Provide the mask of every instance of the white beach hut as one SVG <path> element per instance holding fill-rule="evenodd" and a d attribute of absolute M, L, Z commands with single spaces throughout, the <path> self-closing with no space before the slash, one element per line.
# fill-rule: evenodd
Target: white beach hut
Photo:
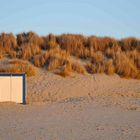
<path fill-rule="evenodd" d="M 25 104 L 26 100 L 25 95 L 26 97 L 26 80 L 25 82 L 26 75 L 24 74 L 0 74 L 0 102 L 10 102 L 21 103 Z"/>

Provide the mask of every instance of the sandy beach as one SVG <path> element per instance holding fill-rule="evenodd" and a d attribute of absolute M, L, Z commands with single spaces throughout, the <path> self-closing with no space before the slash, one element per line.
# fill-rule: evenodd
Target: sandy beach
<path fill-rule="evenodd" d="M 140 140 L 140 0 L 117 0 L 115 1 L 107 0 L 23 0 L 1 0 L 0 3 L 0 140 Z"/>
<path fill-rule="evenodd" d="M 104 103 L 102 104 L 99 98 L 92 100 L 85 98 L 77 98 L 57 103 L 50 104 L 30 105 L 2 105 L 0 108 L 0 125 L 1 123 L 0 132 L 0 140 L 19 140 L 17 139 L 24 140 L 80 140 L 78 139 L 85 140 L 92 140 L 96 139 L 101 140 L 140 140 L 140 107 L 138 99 L 131 100 L 127 99 L 129 102 L 133 101 L 133 104 L 128 106 L 129 103 L 127 103 L 127 106 L 121 106 L 117 104 Z M 107 99 L 101 99 L 103 100 L 107 102 Z"/>
<path fill-rule="evenodd" d="M 75 75 L 71 77 L 63 78 L 55 74 L 39 70 L 38 76 L 27 79 L 27 96 L 28 102 L 26 105 L 14 104 L 15 103 L 0 104 L 0 140 L 68 140 L 109 140 L 140 140 L 140 81 L 131 79 L 123 79 L 116 75 L 108 76 L 104 74 L 86 75 Z"/>

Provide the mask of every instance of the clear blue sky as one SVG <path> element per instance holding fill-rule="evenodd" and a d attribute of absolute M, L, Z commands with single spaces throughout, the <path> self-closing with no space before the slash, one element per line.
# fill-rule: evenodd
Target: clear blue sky
<path fill-rule="evenodd" d="M 119 38 L 130 36 L 140 37 L 140 0 L 0 0 L 0 32 L 10 32 L 17 33 L 25 31 L 26 32 L 31 30 L 36 32 L 41 35 L 45 35 L 49 33 L 59 34 L 64 33 L 81 33 L 87 35 L 93 34 L 99 36 L 110 36 L 114 37 Z"/>

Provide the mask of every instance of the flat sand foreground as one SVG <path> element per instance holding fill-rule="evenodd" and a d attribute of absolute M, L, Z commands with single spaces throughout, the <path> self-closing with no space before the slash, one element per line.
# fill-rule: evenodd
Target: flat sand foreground
<path fill-rule="evenodd" d="M 99 99 L 97 98 L 92 100 L 87 98 L 73 98 L 65 101 L 51 104 L 17 105 L 13 104 L 5 105 L 4 104 L 0 106 L 0 126 L 1 124 L 0 131 L 0 140 L 140 140 L 140 99 L 129 100 L 131 99 L 125 99 L 125 102 L 122 107 L 119 103 L 114 104 L 107 102 L 107 99 Z M 106 103 L 101 103 L 101 100 L 105 100 Z M 129 102 L 132 102 L 133 105 L 129 105 Z M 118 99 L 121 101 L 122 99 Z M 124 104 L 128 104 L 126 106 Z"/>
<path fill-rule="evenodd" d="M 10 103 L 6 104 L 2 103 L 0 105 L 0 140 L 139 140 L 140 138 L 140 80 L 127 79 L 123 79 L 116 75 L 112 76 L 107 76 L 103 74 L 92 75 L 78 75 L 71 77 L 63 78 L 57 75 L 43 71 L 39 71 L 38 76 L 27 79 L 27 94 L 28 104 L 26 105 L 14 104 Z"/>

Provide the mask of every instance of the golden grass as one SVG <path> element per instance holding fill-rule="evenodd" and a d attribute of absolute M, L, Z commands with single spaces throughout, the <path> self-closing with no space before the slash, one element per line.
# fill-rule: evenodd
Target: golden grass
<path fill-rule="evenodd" d="M 33 76 L 36 74 L 36 71 L 34 67 L 30 64 L 29 63 L 17 60 L 13 60 L 11 61 L 10 61 L 8 65 L 0 67 L 0 73 L 14 73 L 12 74 L 17 73 L 15 74 L 19 73 L 17 74 L 26 73 L 28 77 Z"/>
<path fill-rule="evenodd" d="M 36 34 L 37 33 L 31 32 L 27 32 L 29 33 L 23 33 L 17 34 L 17 42 L 18 46 L 20 46 L 24 44 L 28 44 L 33 45 L 40 46 L 44 43 L 43 39 Z"/>
<path fill-rule="evenodd" d="M 3 55 L 0 51 L 0 59 L 4 58 L 3 57 Z"/>
<path fill-rule="evenodd" d="M 120 53 L 116 55 L 116 59 L 113 61 L 115 61 L 115 65 L 116 73 L 122 76 L 127 78 L 131 77 L 134 78 L 138 78 L 139 71 L 135 64 L 134 65 L 134 61 L 133 60 L 128 58 L 125 54 L 126 53 Z"/>
<path fill-rule="evenodd" d="M 4 57 L 10 56 L 11 59 L 16 58 L 30 61 L 33 64 L 38 67 L 44 67 L 48 70 L 53 71 L 59 69 L 62 73 L 62 75 L 69 75 L 73 72 L 84 74 L 87 72 L 90 73 L 105 73 L 109 75 L 116 73 L 121 76 L 124 77 L 136 78 L 140 78 L 140 40 L 136 38 L 132 37 L 127 38 L 119 40 L 113 38 L 107 37 L 85 36 L 78 34 L 64 34 L 57 36 L 53 34 L 50 34 L 46 36 L 40 36 L 33 32 L 26 33 L 20 33 L 15 36 L 11 33 L 0 33 L 0 59 Z M 83 66 L 83 63 L 76 63 L 70 60 L 74 56 L 82 62 L 88 60 L 87 64 Z"/>
<path fill-rule="evenodd" d="M 121 45 L 122 50 L 126 51 L 129 50 L 133 50 L 137 48 L 140 48 L 140 40 L 136 38 L 132 37 L 128 37 L 130 38 L 121 39 L 119 42 L 120 47 Z"/>
<path fill-rule="evenodd" d="M 85 40 L 84 36 L 80 35 L 68 34 L 64 34 L 62 35 L 57 37 L 58 42 L 60 47 L 63 49 L 64 49 L 70 53 L 71 54 L 77 56 L 82 56 L 83 52 L 84 44 L 84 40 Z"/>
<path fill-rule="evenodd" d="M 56 73 L 64 77 L 69 76 L 71 75 L 72 71 L 71 64 L 69 62 L 63 66 L 59 72 Z"/>
<path fill-rule="evenodd" d="M 1 33 L 0 36 L 0 50 L 6 52 L 7 53 L 11 51 L 11 47 L 13 49 L 17 47 L 17 43 L 16 38 L 12 33 L 7 34 L 5 33 Z"/>
<path fill-rule="evenodd" d="M 10 58 L 14 58 L 13 59 L 17 57 L 16 51 L 13 50 L 9 52 L 9 54 Z"/>
<path fill-rule="evenodd" d="M 56 73 L 64 77 L 69 76 L 74 72 L 82 74 L 86 74 L 86 70 L 84 66 L 74 62 L 70 61 L 69 61 L 62 67 L 61 67 L 60 71 Z"/>
<path fill-rule="evenodd" d="M 105 73 L 109 75 L 113 75 L 115 72 L 115 68 L 113 64 L 113 60 L 111 59 L 110 59 L 106 61 L 105 64 Z"/>
<path fill-rule="evenodd" d="M 82 74 L 86 74 L 86 70 L 84 66 L 81 64 L 75 62 L 71 64 L 71 68 L 73 72 L 76 72 Z"/>
<path fill-rule="evenodd" d="M 47 65 L 46 66 L 48 70 L 52 70 L 56 69 L 60 66 L 64 65 L 68 60 L 70 55 L 69 54 L 69 53 L 64 50 L 59 49 L 61 48 L 55 48 L 57 49 L 53 49 L 49 50 L 42 54 L 34 57 L 34 62 L 35 66 L 41 67 L 39 66 L 43 66 Z"/>
<path fill-rule="evenodd" d="M 22 59 L 27 59 L 27 60 L 32 58 L 34 56 L 40 53 L 40 49 L 37 45 L 23 44 L 21 47 L 22 51 L 21 56 Z"/>

